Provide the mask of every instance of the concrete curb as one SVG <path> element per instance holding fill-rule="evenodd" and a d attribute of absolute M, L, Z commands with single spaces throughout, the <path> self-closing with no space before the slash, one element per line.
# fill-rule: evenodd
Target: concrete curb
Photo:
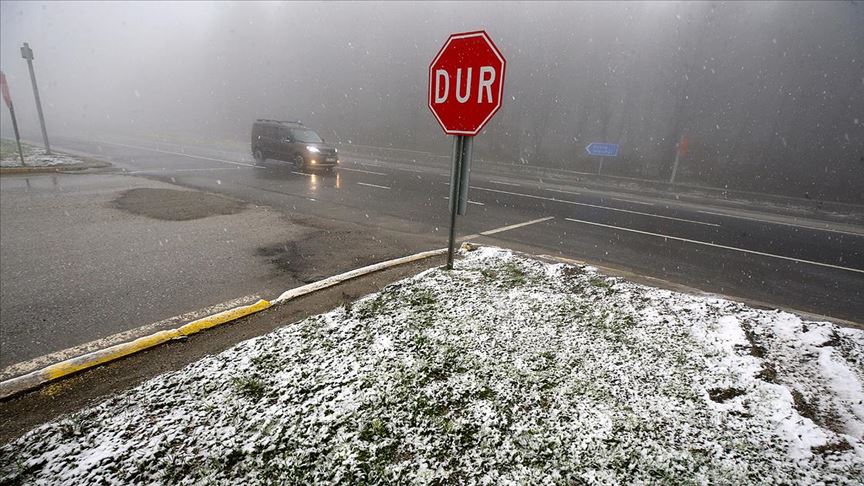
<path fill-rule="evenodd" d="M 431 257 L 446 254 L 447 248 L 419 253 L 367 266 L 300 287 L 286 291 L 273 301 L 273 304 L 279 304 L 315 291 L 330 287 L 351 279 L 388 268 L 424 259 Z"/>
<path fill-rule="evenodd" d="M 273 305 L 264 299 L 253 304 L 234 308 L 200 319 L 193 321 L 178 328 L 161 331 L 124 343 L 112 346 L 63 361 L 24 375 L 0 382 L 0 401 L 7 398 L 32 389 L 46 383 L 123 357 L 155 346 L 171 340 L 188 336 L 209 328 L 214 327 L 263 310 Z"/>
<path fill-rule="evenodd" d="M 371 265 L 354 270 L 284 292 L 276 300 L 270 301 L 262 299 L 255 303 L 226 310 L 188 323 L 178 328 L 160 331 L 128 342 L 119 344 L 59 362 L 32 372 L 0 382 L 0 401 L 36 388 L 44 384 L 73 374 L 153 347 L 172 340 L 182 338 L 263 310 L 288 301 L 338 284 L 355 278 L 393 267 L 447 253 L 447 248 L 423 252 Z"/>

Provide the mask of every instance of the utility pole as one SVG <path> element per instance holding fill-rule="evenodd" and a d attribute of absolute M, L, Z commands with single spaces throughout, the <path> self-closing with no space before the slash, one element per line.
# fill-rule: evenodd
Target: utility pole
<path fill-rule="evenodd" d="M 51 154 L 50 146 L 45 123 L 39 94 L 34 70 L 32 62 L 34 58 L 32 49 L 26 41 L 21 48 L 22 57 L 27 61 L 32 85 L 39 119 L 45 148 L 47 154 Z"/>
<path fill-rule="evenodd" d="M 686 135 L 681 135 L 679 141 L 676 145 L 676 153 L 672 170 L 669 183 L 674 185 L 679 165 L 680 158 L 682 155 L 686 155 L 688 148 L 688 140 Z"/>

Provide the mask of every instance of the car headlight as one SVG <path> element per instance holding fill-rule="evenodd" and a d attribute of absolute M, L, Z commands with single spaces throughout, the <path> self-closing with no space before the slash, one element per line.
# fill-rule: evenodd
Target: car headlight
<path fill-rule="evenodd" d="M 314 153 L 319 153 L 320 151 L 317 147 L 311 146 L 307 146 L 306 148 L 309 152 Z"/>

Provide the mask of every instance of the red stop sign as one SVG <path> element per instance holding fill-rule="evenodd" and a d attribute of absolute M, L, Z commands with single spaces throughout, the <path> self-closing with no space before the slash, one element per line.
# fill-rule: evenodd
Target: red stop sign
<path fill-rule="evenodd" d="M 429 69 L 429 82 L 428 105 L 446 134 L 475 136 L 500 108 L 502 100 L 505 65 L 505 60 L 485 31 L 452 34 L 432 62 Z"/>

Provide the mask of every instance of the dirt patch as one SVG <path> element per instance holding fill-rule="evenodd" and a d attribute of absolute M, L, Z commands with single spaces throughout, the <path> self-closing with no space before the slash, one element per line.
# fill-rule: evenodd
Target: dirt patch
<path fill-rule="evenodd" d="M 741 326 L 749 343 L 749 347 L 745 346 L 739 346 L 739 348 L 743 348 L 753 356 L 757 358 L 764 358 L 766 354 L 765 348 L 759 343 L 757 334 L 752 329 L 749 323 L 743 322 L 742 321 Z"/>
<path fill-rule="evenodd" d="M 840 335 L 836 332 L 832 332 L 831 337 L 825 342 L 818 346 L 820 347 L 840 347 Z"/>
<path fill-rule="evenodd" d="M 815 423 L 822 424 L 822 422 L 817 415 L 817 411 L 815 407 L 808 402 L 800 391 L 793 389 L 791 391 L 794 403 L 794 407 L 800 416 L 811 419 Z"/>
<path fill-rule="evenodd" d="M 113 207 L 135 214 L 161 220 L 174 221 L 183 221 L 204 218 L 210 216 L 235 214 L 243 210 L 247 204 L 238 201 L 215 195 L 197 191 L 188 191 L 168 189 L 138 188 L 123 192 L 118 198 L 113 201 Z"/>
<path fill-rule="evenodd" d="M 708 390 L 709 398 L 713 401 L 718 403 L 722 403 L 726 401 L 745 394 L 747 391 L 737 388 L 731 387 L 729 388 L 716 388 Z"/>
<path fill-rule="evenodd" d="M 573 279 L 577 278 L 585 272 L 582 268 L 575 265 L 567 265 L 561 270 L 564 276 L 569 279 Z"/>
<path fill-rule="evenodd" d="M 769 383 L 776 383 L 777 373 L 776 369 L 773 364 L 767 362 L 762 363 L 762 368 L 760 372 L 756 374 L 756 378 L 757 378 Z"/>
<path fill-rule="evenodd" d="M 757 333 L 753 331 L 752 326 L 746 322 L 742 322 L 741 327 L 745 334 L 748 344 L 735 346 L 737 350 L 745 352 L 755 357 L 763 360 L 761 367 L 761 371 L 755 375 L 756 378 L 769 383 L 777 383 L 777 370 L 774 364 L 766 359 L 767 352 L 766 348 L 759 342 L 759 337 Z"/>
<path fill-rule="evenodd" d="M 840 441 L 835 443 L 828 443 L 824 445 L 812 447 L 810 451 L 814 454 L 824 455 L 846 451 L 852 449 L 852 447 L 848 442 L 841 438 Z"/>
<path fill-rule="evenodd" d="M 845 433 L 845 427 L 834 411 L 824 407 L 820 410 L 818 403 L 818 398 L 813 396 L 808 400 L 801 392 L 796 389 L 790 389 L 793 399 L 793 405 L 800 416 L 811 419 L 816 424 L 839 434 Z M 838 451 L 843 449 L 837 449 Z"/>

